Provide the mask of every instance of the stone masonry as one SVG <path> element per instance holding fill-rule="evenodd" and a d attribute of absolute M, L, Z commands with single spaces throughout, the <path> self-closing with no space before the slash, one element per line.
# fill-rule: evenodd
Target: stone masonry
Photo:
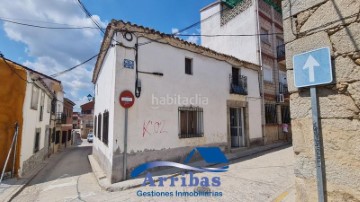
<path fill-rule="evenodd" d="M 291 95 L 290 100 L 295 161 L 296 189 L 296 201 L 317 201 L 317 189 L 311 109 L 309 89 L 298 89 L 294 87 L 293 69 L 292 58 L 296 54 L 322 47 L 330 47 L 333 68 L 334 82 L 330 85 L 318 87 L 318 93 L 320 109 L 320 117 L 322 130 L 325 160 L 327 201 L 360 201 L 360 120 L 359 116 L 360 108 L 360 0 L 284 0 L 282 4 L 283 10 L 283 16 L 284 34 L 286 46 L 286 61 L 288 84 Z"/>

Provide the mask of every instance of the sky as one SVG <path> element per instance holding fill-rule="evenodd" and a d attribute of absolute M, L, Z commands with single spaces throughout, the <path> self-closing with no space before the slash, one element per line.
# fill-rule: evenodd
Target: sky
<path fill-rule="evenodd" d="M 0 51 L 6 58 L 48 75 L 63 71 L 88 59 L 98 53 L 103 36 L 99 29 L 81 29 L 61 30 L 33 28 L 2 21 L 1 19 L 5 19 L 23 23 L 41 26 L 64 27 L 71 25 L 77 27 L 96 27 L 81 9 L 77 0 L 0 0 Z M 127 21 L 158 30 L 165 33 L 173 33 L 200 20 L 200 9 L 216 0 L 100 0 L 82 0 L 82 2 L 95 20 L 104 28 L 113 19 Z M 96 59 L 56 78 L 62 81 L 66 97 L 75 102 L 74 111 L 79 111 L 81 105 L 88 101 L 87 94 L 93 95 L 93 85 L 91 81 L 92 73 Z M 200 34 L 200 26 L 185 31 L 183 34 Z M 199 44 L 201 38 L 193 36 L 189 36 L 182 39 Z"/>

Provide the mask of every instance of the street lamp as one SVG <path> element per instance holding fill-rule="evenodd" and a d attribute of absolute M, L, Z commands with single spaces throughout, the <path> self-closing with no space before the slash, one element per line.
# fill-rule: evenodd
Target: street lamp
<path fill-rule="evenodd" d="M 91 101 L 92 99 L 92 95 L 90 94 L 87 95 L 88 101 Z"/>

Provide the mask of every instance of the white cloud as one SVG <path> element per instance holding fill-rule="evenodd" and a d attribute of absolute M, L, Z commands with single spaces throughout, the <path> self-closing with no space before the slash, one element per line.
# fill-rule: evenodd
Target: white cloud
<path fill-rule="evenodd" d="M 180 32 L 179 31 L 179 29 L 177 28 L 172 28 L 171 32 L 172 34 Z"/>
<path fill-rule="evenodd" d="M 3 27 L 8 37 L 12 40 L 20 42 L 25 45 L 24 50 L 26 54 L 35 59 L 24 61 L 24 65 L 46 74 L 52 74 L 66 69 L 78 64 L 94 55 L 98 52 L 102 37 L 98 29 L 64 30 L 54 30 L 33 28 L 9 23 L 5 22 Z M 81 27 L 95 27 L 92 21 L 82 11 L 76 1 L 70 0 L 44 1 L 45 0 L 15 0 L 11 1 L 3 1 L 0 8 L 1 17 L 12 19 L 23 19 L 23 23 L 34 24 L 44 26 L 67 26 L 62 24 L 69 24 Z M 92 70 L 95 62 L 95 58 L 93 61 L 57 78 L 62 81 L 66 92 L 66 96 L 78 104 L 78 100 L 87 101 L 86 95 L 93 94 L 93 86 L 91 82 Z M 102 21 L 99 16 L 95 15 L 92 17 L 104 27 L 106 23 Z M 45 22 L 59 23 L 55 24 Z"/>
<path fill-rule="evenodd" d="M 200 36 L 190 36 L 185 40 L 192 43 L 198 44 L 200 38 L 198 37 Z"/>

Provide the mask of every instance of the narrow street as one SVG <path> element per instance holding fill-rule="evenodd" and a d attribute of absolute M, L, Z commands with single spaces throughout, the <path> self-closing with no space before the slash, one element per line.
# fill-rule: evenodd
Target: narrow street
<path fill-rule="evenodd" d="M 225 201 L 294 201 L 294 184 L 293 163 L 294 163 L 292 147 L 284 147 L 256 155 L 240 159 L 232 162 L 228 172 L 218 174 L 208 173 L 196 173 L 197 177 L 208 177 L 217 176 L 221 177 L 221 187 L 211 187 L 212 191 L 220 191 L 224 194 L 221 198 L 217 197 L 180 197 L 176 198 L 166 197 L 143 197 L 137 196 L 138 191 L 146 192 L 157 191 L 155 192 L 178 191 L 193 191 L 194 187 L 171 187 L 167 186 L 161 187 L 142 187 L 116 192 L 106 192 L 100 188 L 93 174 L 87 157 L 91 152 L 91 146 L 84 140 L 82 145 L 66 149 L 60 153 L 53 156 L 49 163 L 29 184 L 20 194 L 12 200 L 16 202 L 49 201 L 216 201 L 220 200 Z"/>
<path fill-rule="evenodd" d="M 82 197 L 87 197 L 95 195 L 100 191 L 100 187 L 97 184 L 96 180 L 93 175 L 88 159 L 88 155 L 92 152 L 91 144 L 87 143 L 84 139 L 82 144 L 76 147 L 68 148 L 52 156 L 48 164 L 29 184 L 18 196 L 12 200 L 21 202 L 26 201 L 82 201 Z"/>

